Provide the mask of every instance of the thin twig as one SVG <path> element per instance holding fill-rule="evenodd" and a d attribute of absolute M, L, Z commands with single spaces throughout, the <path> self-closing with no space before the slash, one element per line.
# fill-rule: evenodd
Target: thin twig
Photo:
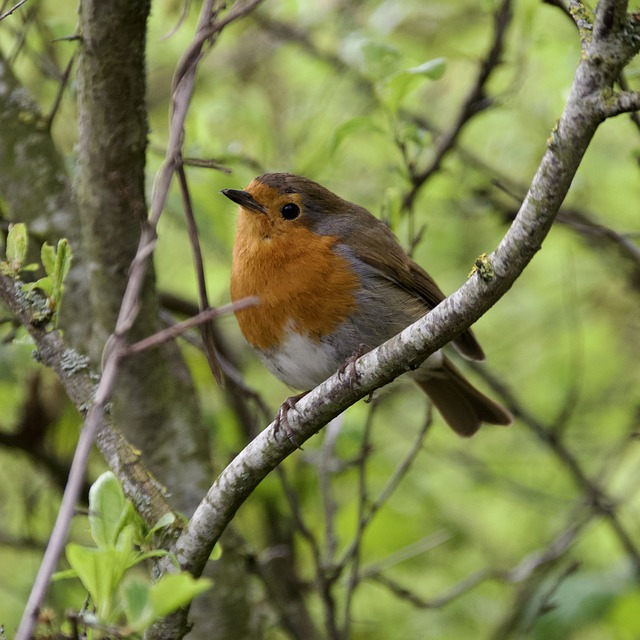
<path fill-rule="evenodd" d="M 440 609 L 466 594 L 485 581 L 501 581 L 511 583 L 519 583 L 525 581 L 541 567 L 551 565 L 564 555 L 574 542 L 578 533 L 588 522 L 587 517 L 577 522 L 572 522 L 568 528 L 560 534 L 546 547 L 529 554 L 516 566 L 508 570 L 485 568 L 471 574 L 443 594 L 435 598 L 427 599 L 421 597 L 382 573 L 376 572 L 368 572 L 363 574 L 362 578 L 376 582 L 386 587 L 400 598 L 406 600 L 414 606 L 421 609 Z"/>
<path fill-rule="evenodd" d="M 332 478 L 336 465 L 335 446 L 344 422 L 344 416 L 339 416 L 334 420 L 330 422 L 325 429 L 324 437 L 320 452 L 318 468 L 318 481 L 324 517 L 324 565 L 333 565 L 338 544 L 335 519 L 338 508 L 332 485 Z"/>
<path fill-rule="evenodd" d="M 204 269 L 204 262 L 198 236 L 198 232 L 183 164 L 180 156 L 176 159 L 177 163 L 176 170 L 182 198 L 185 217 L 187 221 L 188 233 L 197 281 L 199 306 L 201 311 L 210 308 L 208 297 Z M 223 387 L 223 378 L 218 355 L 218 351 L 215 341 L 215 336 L 210 323 L 206 322 L 200 325 L 205 355 L 211 371 L 218 385 Z"/>
<path fill-rule="evenodd" d="M 50 130 L 63 98 L 64 92 L 67 86 L 71 71 L 75 62 L 76 54 L 75 51 L 71 56 L 65 68 L 57 90 L 56 96 L 50 112 L 46 118 L 47 128 Z"/>
<path fill-rule="evenodd" d="M 306 524 L 300 508 L 296 494 L 288 481 L 286 474 L 282 466 L 277 466 L 276 471 L 292 513 L 296 527 L 299 532 L 307 542 L 311 551 L 314 563 L 316 587 L 322 603 L 326 630 L 328 637 L 332 640 L 339 640 L 340 637 L 336 622 L 336 607 L 331 589 L 336 577 L 330 574 L 327 567 L 323 561 L 322 553 L 318 542 L 310 527 Z"/>
<path fill-rule="evenodd" d="M 483 368 L 473 363 L 467 363 L 484 378 L 494 391 L 498 393 L 517 418 L 533 432 L 539 440 L 551 450 L 567 470 L 577 486 L 584 492 L 586 503 L 593 511 L 604 518 L 608 523 L 617 537 L 632 563 L 637 574 L 640 575 L 640 551 L 620 520 L 616 512 L 615 501 L 611 499 L 597 481 L 591 479 L 580 463 L 578 459 L 564 443 L 555 429 L 542 423 L 525 408 L 507 384 Z"/>
<path fill-rule="evenodd" d="M 361 580 L 372 578 L 380 574 L 387 569 L 426 553 L 427 552 L 439 547 L 452 539 L 453 535 L 444 529 L 435 532 L 402 548 L 395 551 L 381 560 L 374 563 L 369 564 L 361 570 Z"/>
<path fill-rule="evenodd" d="M 0 21 L 4 20 L 4 19 L 12 14 L 19 8 L 28 1 L 26 0 L 19 0 L 19 2 L 17 3 L 10 9 L 4 13 L 0 15 Z"/>
<path fill-rule="evenodd" d="M 428 415 L 416 437 L 413 444 L 403 460 L 399 464 L 390 478 L 377 497 L 370 505 L 359 524 L 359 529 L 362 530 L 367 527 L 380 509 L 387 501 L 391 496 L 407 473 L 421 449 L 425 438 L 432 424 L 432 415 L 430 410 Z M 345 551 L 339 565 L 344 568 L 357 551 L 359 542 L 357 537 Z"/>
<path fill-rule="evenodd" d="M 411 210 L 416 197 L 419 191 L 428 179 L 439 170 L 445 157 L 453 148 L 463 129 L 473 117 L 490 106 L 491 101 L 485 93 L 485 89 L 492 74 L 501 62 L 506 34 L 512 18 L 511 0 L 503 0 L 494 17 L 494 35 L 488 52 L 478 72 L 476 80 L 461 107 L 455 122 L 452 126 L 438 141 L 434 156 L 429 166 L 419 172 L 415 172 L 409 165 L 411 186 L 403 201 L 403 208 Z"/>
<path fill-rule="evenodd" d="M 217 170 L 228 175 L 233 171 L 218 160 L 212 159 L 195 158 L 191 157 L 185 157 L 182 161 L 184 165 Z"/>
<path fill-rule="evenodd" d="M 22 50 L 27 44 L 27 36 L 29 28 L 35 20 L 37 15 L 38 5 L 32 5 L 27 8 L 25 14 L 21 15 L 23 21 L 22 24 L 22 29 L 18 32 L 13 50 L 11 51 L 7 57 L 9 65 L 14 66 Z"/>
<path fill-rule="evenodd" d="M 252 401 L 259 411 L 261 423 L 270 420 L 272 414 L 262 396 L 245 382 L 241 373 L 234 354 L 229 347 L 221 337 L 216 337 L 215 343 L 219 346 L 218 356 L 220 365 L 225 375 L 226 383 L 224 389 L 243 429 L 246 442 L 257 435 L 257 421 L 247 404 Z M 161 303 L 168 309 L 187 316 L 192 316 L 198 313 L 198 306 L 179 297 L 164 293 L 160 293 Z M 192 344 L 199 350 L 204 349 L 201 339 L 191 334 L 183 334 L 183 339 Z M 161 318 L 168 327 L 176 323 L 167 311 L 161 311 Z M 214 323 L 212 327 L 213 331 L 218 331 Z"/>
<path fill-rule="evenodd" d="M 183 333 L 189 330 L 202 325 L 225 314 L 234 313 L 239 310 L 258 304 L 258 297 L 251 296 L 219 308 L 209 308 L 202 311 L 195 316 L 179 323 L 177 323 L 148 337 L 129 345 L 122 349 L 121 353 L 121 357 L 128 357 L 146 350 L 160 345 L 179 336 Z"/>
<path fill-rule="evenodd" d="M 352 619 L 352 604 L 356 588 L 360 581 L 360 569 L 361 551 L 366 525 L 366 513 L 368 502 L 367 463 L 371 449 L 371 437 L 375 408 L 379 403 L 375 400 L 370 403 L 366 422 L 364 426 L 358 462 L 358 503 L 357 526 L 352 543 L 353 552 L 349 558 L 350 562 L 349 573 L 346 583 L 346 589 L 342 633 L 342 637 L 346 639 L 350 637 L 350 630 Z"/>

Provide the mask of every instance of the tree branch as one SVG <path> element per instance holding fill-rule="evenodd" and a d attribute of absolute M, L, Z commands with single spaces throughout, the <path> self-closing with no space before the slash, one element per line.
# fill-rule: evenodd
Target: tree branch
<path fill-rule="evenodd" d="M 42 308 L 38 304 L 39 298 L 35 295 L 26 300 L 21 291 L 20 282 L 0 273 L 0 296 L 8 305 L 22 324 L 29 332 L 38 348 L 37 355 L 39 361 L 53 369 L 81 414 L 86 415 L 85 426 L 81 432 L 72 463 L 66 488 L 53 531 L 16 635 L 16 640 L 28 640 L 31 636 L 32 626 L 65 542 L 68 527 L 74 513 L 77 499 L 84 482 L 87 459 L 94 440 L 108 463 L 121 480 L 124 489 L 143 519 L 150 524 L 157 522 L 161 516 L 171 511 L 160 485 L 144 467 L 140 459 L 140 453 L 129 444 L 121 434 L 105 417 L 104 407 L 107 397 L 103 390 L 113 383 L 114 372 L 103 374 L 102 392 L 94 388 L 88 359 L 68 348 L 57 331 L 48 332 L 42 323 Z"/>
<path fill-rule="evenodd" d="M 625 113 L 634 112 L 640 110 L 640 92 L 632 91 L 615 92 L 609 99 L 603 99 L 602 111 L 605 117 L 613 117 Z"/>
<path fill-rule="evenodd" d="M 512 18 L 511 0 L 504 0 L 494 16 L 494 35 L 486 56 L 479 70 L 474 84 L 464 102 L 453 127 L 438 139 L 434 158 L 428 166 L 420 172 L 411 172 L 411 188 L 404 198 L 403 205 L 406 209 L 411 209 L 417 195 L 423 185 L 441 166 L 444 159 L 454 146 L 463 129 L 474 116 L 488 107 L 492 100 L 486 96 L 485 90 L 490 77 L 501 62 L 507 30 Z"/>
<path fill-rule="evenodd" d="M 19 282 L 0 273 L 0 296 L 33 338 L 37 351 L 33 354 L 36 360 L 54 371 L 81 416 L 85 416 L 94 399 L 96 374 L 91 370 L 87 359 L 70 349 L 57 331 L 49 331 L 36 320 L 41 312 L 38 296 L 34 294 L 27 300 L 21 292 Z M 125 492 L 147 524 L 153 525 L 164 515 L 171 510 L 160 485 L 144 467 L 140 459 L 140 454 L 124 437 L 108 417 L 98 431 L 97 444 L 107 463 L 117 474 L 124 487 Z"/>
<path fill-rule="evenodd" d="M 28 1 L 26 0 L 19 0 L 15 5 L 5 12 L 0 15 L 0 21 L 4 20 L 6 18 L 11 15 L 24 4 Z"/>
<path fill-rule="evenodd" d="M 586 45 L 564 111 L 548 141 L 547 148 L 527 195 L 511 227 L 495 251 L 487 258 L 482 276 L 479 272 L 426 316 L 386 343 L 356 361 L 357 382 L 351 384 L 334 375 L 298 402 L 295 410 L 288 412 L 289 425 L 298 443 L 303 443 L 317 432 L 330 420 L 356 401 L 410 369 L 414 368 L 478 319 L 505 294 L 540 248 L 566 195 L 583 156 L 596 130 L 604 119 L 597 102 L 603 93 L 610 92 L 614 81 L 637 49 L 617 32 L 600 27 Z M 198 575 L 207 559 L 211 548 L 237 510 L 263 478 L 296 448 L 283 432 L 276 433 L 273 422 L 233 460 L 217 479 L 177 542 L 175 551 L 181 566 Z M 607 12 L 599 12 L 597 22 Z"/>

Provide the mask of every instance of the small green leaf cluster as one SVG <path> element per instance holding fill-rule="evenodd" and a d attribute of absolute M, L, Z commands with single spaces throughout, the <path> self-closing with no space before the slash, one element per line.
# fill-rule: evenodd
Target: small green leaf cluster
<path fill-rule="evenodd" d="M 46 296 L 47 309 L 51 313 L 54 325 L 56 327 L 62 298 L 63 284 L 71 266 L 72 252 L 67 240 L 63 238 L 59 240 L 56 248 L 45 242 L 41 249 L 41 261 L 46 275 L 38 280 L 22 285 L 23 291 L 29 295 L 36 289 L 42 291 Z M 39 265 L 33 263 L 25 264 L 28 249 L 29 239 L 25 223 L 17 223 L 9 226 L 6 250 L 6 261 L 0 263 L 0 271 L 13 277 L 18 277 L 21 272 L 38 270 Z"/>
<path fill-rule="evenodd" d="M 446 71 L 446 59 L 442 57 L 433 58 L 415 66 L 407 67 L 403 60 L 403 55 L 399 50 L 390 44 L 366 37 L 353 40 L 347 47 L 346 54 L 365 77 L 369 79 L 377 92 L 382 104 L 394 114 L 398 112 L 409 93 L 417 88 L 426 80 L 440 80 Z"/>
<path fill-rule="evenodd" d="M 211 581 L 207 579 L 196 579 L 187 572 L 166 574 L 153 584 L 149 579 L 128 575 L 129 570 L 146 559 L 168 555 L 167 551 L 159 550 L 143 551 L 156 531 L 173 523 L 175 517 L 170 514 L 149 531 L 126 498 L 118 481 L 111 472 L 104 472 L 92 486 L 89 495 L 89 524 L 95 547 L 71 543 L 66 546 L 66 556 L 71 569 L 55 574 L 54 580 L 78 578 L 88 593 L 92 609 L 81 612 L 80 619 L 94 629 L 94 638 L 102 630 L 113 630 L 116 626 L 120 637 L 138 636 L 157 619 L 166 615 L 189 603 L 193 598 L 210 587 Z"/>
<path fill-rule="evenodd" d="M 369 38 L 363 37 L 350 41 L 345 49 L 345 56 L 369 81 L 385 116 L 383 120 L 372 115 L 357 115 L 347 120 L 335 129 L 329 145 L 329 155 L 334 156 L 345 140 L 353 135 L 368 134 L 379 136 L 381 140 L 395 140 L 396 144 L 403 148 L 408 162 L 412 163 L 429 142 L 427 132 L 415 123 L 400 116 L 406 107 L 409 97 L 427 81 L 436 81 L 442 78 L 448 66 L 445 57 L 432 58 L 416 66 L 408 66 L 403 59 L 402 53 L 392 45 Z"/>
<path fill-rule="evenodd" d="M 6 256 L 6 261 L 0 263 L 3 273 L 16 275 L 23 269 L 28 270 L 36 265 L 23 266 L 26 257 L 28 246 L 28 237 L 25 223 L 10 224 L 7 237 Z"/>

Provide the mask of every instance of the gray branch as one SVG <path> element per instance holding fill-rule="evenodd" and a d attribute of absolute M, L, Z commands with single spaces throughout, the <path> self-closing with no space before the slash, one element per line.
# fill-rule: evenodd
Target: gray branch
<path fill-rule="evenodd" d="M 302 444 L 347 407 L 408 370 L 414 368 L 482 316 L 507 292 L 540 248 L 569 189 L 578 167 L 595 132 L 606 116 L 601 107 L 603 96 L 612 95 L 613 85 L 621 70 L 638 51 L 639 45 L 635 18 L 620 19 L 620 7 L 626 3 L 606 2 L 597 11 L 594 27 L 583 40 L 583 53 L 563 114 L 547 140 L 547 147 L 527 195 L 511 227 L 495 251 L 481 261 L 479 270 L 465 284 L 426 316 L 380 347 L 358 359 L 355 365 L 358 380 L 352 384 L 334 375 L 298 402 L 295 409 L 288 413 L 288 422 L 297 442 Z M 241 505 L 265 476 L 296 448 L 282 431 L 275 433 L 273 422 L 231 462 L 214 483 L 176 544 L 175 552 L 181 566 L 199 575 L 213 545 Z"/>

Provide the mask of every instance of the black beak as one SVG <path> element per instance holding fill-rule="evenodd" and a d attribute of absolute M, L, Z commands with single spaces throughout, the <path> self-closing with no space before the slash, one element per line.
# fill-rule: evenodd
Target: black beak
<path fill-rule="evenodd" d="M 267 210 L 255 200 L 249 192 L 240 190 L 228 189 L 222 189 L 221 193 L 234 202 L 245 208 L 255 212 L 261 213 L 267 215 Z"/>

